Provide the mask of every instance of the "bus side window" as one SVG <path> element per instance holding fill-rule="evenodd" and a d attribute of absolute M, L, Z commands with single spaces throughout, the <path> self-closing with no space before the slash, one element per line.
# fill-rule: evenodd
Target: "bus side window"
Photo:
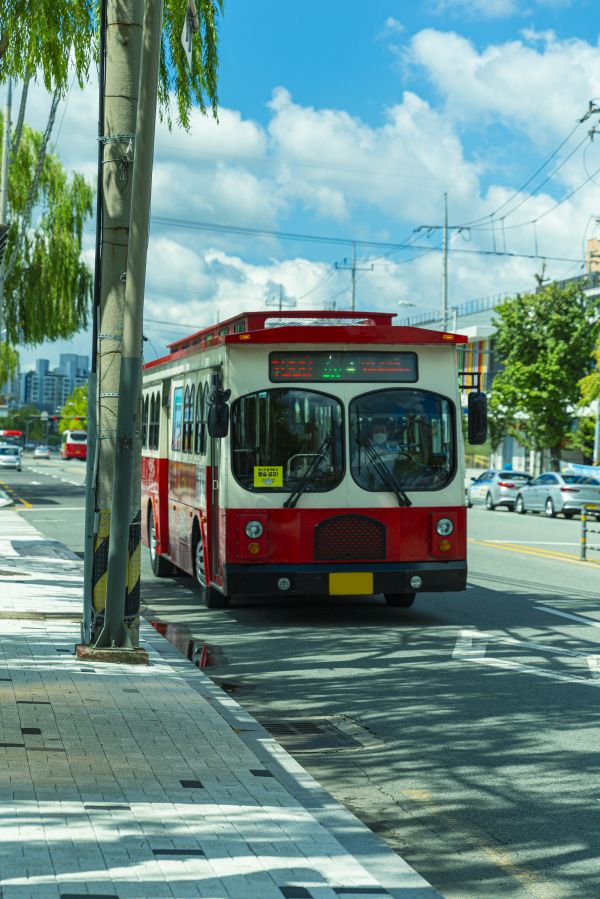
<path fill-rule="evenodd" d="M 151 397 L 150 404 L 149 433 L 149 449 L 158 449 L 159 443 L 160 408 L 160 393 L 153 393 Z"/>
<path fill-rule="evenodd" d="M 152 393 L 150 399 L 149 413 L 148 438 L 148 445 L 149 449 L 154 449 L 154 429 L 155 407 L 155 395 L 156 394 Z"/>
<path fill-rule="evenodd" d="M 148 429 L 149 403 L 148 394 L 142 402 L 142 416 L 141 437 L 141 441 L 142 447 L 147 447 Z"/>
<path fill-rule="evenodd" d="M 190 387 L 186 385 L 184 394 L 183 413 L 183 422 L 182 435 L 181 448 L 184 453 L 189 452 L 188 437 L 189 429 L 191 425 L 190 393 Z"/>
<path fill-rule="evenodd" d="M 175 451 L 181 451 L 182 447 L 183 404 L 183 387 L 175 387 L 173 393 L 172 420 L 172 429 L 171 448 Z"/>
<path fill-rule="evenodd" d="M 193 384 L 190 389 L 189 406 L 187 428 L 187 436 L 186 451 L 190 454 L 194 452 L 194 418 L 195 396 L 195 387 Z"/>
<path fill-rule="evenodd" d="M 207 396 L 208 386 L 206 383 L 202 389 L 202 383 L 198 383 L 195 418 L 195 435 L 194 450 L 196 454 L 204 455 L 206 451 L 206 423 Z"/>

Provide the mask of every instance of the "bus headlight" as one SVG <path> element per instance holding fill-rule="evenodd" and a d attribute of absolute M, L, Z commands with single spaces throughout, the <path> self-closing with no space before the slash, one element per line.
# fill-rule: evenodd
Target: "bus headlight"
<path fill-rule="evenodd" d="M 263 525 L 258 521 L 251 521 L 246 524 L 245 528 L 245 532 L 248 537 L 252 539 L 256 539 L 262 536 L 263 532 Z"/>
<path fill-rule="evenodd" d="M 446 518 L 440 518 L 436 523 L 435 528 L 437 533 L 441 536 L 448 536 L 453 533 L 454 528 L 454 524 L 450 519 Z"/>

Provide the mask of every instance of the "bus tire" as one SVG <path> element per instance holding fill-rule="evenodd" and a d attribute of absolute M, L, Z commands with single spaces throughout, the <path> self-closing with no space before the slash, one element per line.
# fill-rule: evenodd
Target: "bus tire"
<path fill-rule="evenodd" d="M 414 602 L 416 597 L 416 593 L 385 593 L 384 595 L 386 603 L 389 607 L 394 607 L 407 608 L 411 607 Z"/>
<path fill-rule="evenodd" d="M 157 553 L 156 548 L 156 530 L 154 521 L 152 508 L 150 506 L 148 518 L 148 540 L 150 551 L 151 564 L 154 575 L 161 578 L 173 576 L 174 567 L 172 563 Z"/>
<path fill-rule="evenodd" d="M 205 606 L 209 609 L 222 609 L 227 607 L 230 603 L 231 597 L 222 593 L 215 588 L 206 584 L 203 544 L 200 536 L 198 533 L 194 556 L 194 570 L 195 576 L 200 592 L 201 598 Z"/>

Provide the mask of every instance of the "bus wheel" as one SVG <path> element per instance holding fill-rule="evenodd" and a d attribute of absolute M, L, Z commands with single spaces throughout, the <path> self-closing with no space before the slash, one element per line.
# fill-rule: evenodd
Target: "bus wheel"
<path fill-rule="evenodd" d="M 196 579 L 200 589 L 201 598 L 207 608 L 212 609 L 218 609 L 227 607 L 230 603 L 231 597 L 221 593 L 213 587 L 206 585 L 206 579 L 203 546 L 201 537 L 199 536 L 196 544 L 195 555 L 195 571 Z"/>
<path fill-rule="evenodd" d="M 174 570 L 173 564 L 168 560 L 158 554 L 156 548 L 156 531 L 152 508 L 149 512 L 148 529 L 148 539 L 150 551 L 151 564 L 153 572 L 156 577 L 168 577 L 172 575 Z"/>
<path fill-rule="evenodd" d="M 385 593 L 384 595 L 387 606 L 394 607 L 409 608 L 414 602 L 416 597 L 416 593 Z"/>

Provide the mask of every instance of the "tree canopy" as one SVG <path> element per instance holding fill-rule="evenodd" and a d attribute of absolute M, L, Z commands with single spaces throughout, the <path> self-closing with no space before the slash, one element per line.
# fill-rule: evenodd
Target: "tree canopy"
<path fill-rule="evenodd" d="M 10 346 L 5 342 L 0 342 L 0 390 L 5 386 L 7 382 L 17 374 L 19 365 L 19 359 L 17 351 Z"/>
<path fill-rule="evenodd" d="M 561 444 L 570 431 L 575 409 L 580 400 L 579 382 L 591 370 L 593 349 L 598 335 L 597 300 L 587 296 L 579 286 L 550 284 L 538 292 L 520 295 L 498 307 L 495 323 L 497 327 L 496 344 L 505 369 L 494 379 L 489 402 L 494 414 L 508 422 L 508 433 L 514 434 L 524 446 L 534 450 L 551 449 L 554 467 L 558 465 Z"/>
<path fill-rule="evenodd" d="M 75 388 L 60 411 L 59 427 L 59 433 L 63 433 L 66 430 L 86 430 L 87 426 L 88 398 L 88 384 Z"/>
<path fill-rule="evenodd" d="M 83 223 L 92 214 L 93 190 L 79 173 L 69 176 L 56 156 L 47 152 L 38 180 L 35 176 L 43 135 L 24 125 L 18 150 L 9 167 L 9 229 L 5 261 L 8 265 L 4 293 L 3 323 L 8 344 L 35 344 L 47 339 L 67 338 L 86 326 L 92 286 L 91 272 L 81 257 Z M 38 213 L 37 220 L 28 227 L 27 208 L 32 206 Z M 14 247 L 18 247 L 13 267 L 10 271 L 10 259 Z"/>
<path fill-rule="evenodd" d="M 14 0 L 4 0 L 2 11 L 2 37 L 0 78 L 4 80 L 10 76 L 22 80 L 30 73 L 40 78 L 48 91 L 65 91 L 72 76 L 71 60 L 81 88 L 87 80 L 90 68 L 98 62 L 98 42 L 99 0 Z M 223 9 L 223 0 L 195 0 L 199 29 L 192 43 L 192 68 L 190 72 L 180 39 L 185 20 L 187 3 L 182 0 L 164 0 L 159 96 L 159 111 L 171 125 L 171 96 L 175 97 L 178 122 L 185 128 L 189 127 L 191 109 L 195 101 L 203 112 L 209 105 L 217 115 L 218 21 Z"/>

